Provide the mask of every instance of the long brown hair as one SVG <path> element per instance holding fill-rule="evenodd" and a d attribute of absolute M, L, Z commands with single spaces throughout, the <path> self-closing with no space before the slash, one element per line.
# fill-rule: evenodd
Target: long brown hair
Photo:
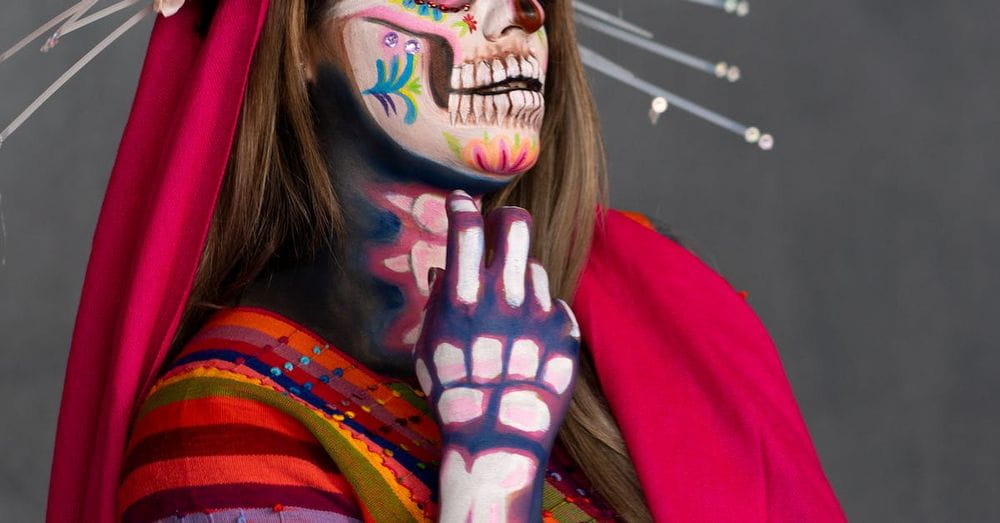
<path fill-rule="evenodd" d="M 319 143 L 303 65 L 321 45 L 320 30 L 329 0 L 271 0 L 265 27 L 256 50 L 241 115 L 226 174 L 178 341 L 195 332 L 211 310 L 233 302 L 247 284 L 258 278 L 277 254 L 306 259 L 344 234 L 342 210 Z M 606 198 L 605 158 L 594 105 L 576 46 L 570 0 L 551 0 L 546 7 L 550 54 L 545 97 L 546 105 L 540 160 L 532 170 L 510 186 L 485 198 L 484 208 L 513 204 L 530 210 L 535 226 L 534 256 L 548 269 L 554 294 L 570 300 L 585 262 L 597 216 L 595 210 Z M 635 471 L 620 432 L 603 395 L 588 352 L 584 348 L 576 389 L 559 438 L 601 494 L 626 521 L 651 521 Z"/>

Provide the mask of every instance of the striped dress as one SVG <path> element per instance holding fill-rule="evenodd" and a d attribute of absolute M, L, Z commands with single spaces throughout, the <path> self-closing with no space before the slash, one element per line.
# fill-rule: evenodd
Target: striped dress
<path fill-rule="evenodd" d="M 274 313 L 260 309 L 238 308 L 218 312 L 169 366 L 144 401 L 131 430 L 118 496 L 119 513 L 123 522 L 239 522 L 373 521 L 384 522 L 433 521 L 437 513 L 436 490 L 441 438 L 422 393 L 409 383 L 388 379 L 370 371 L 311 332 Z M 571 463 L 563 451 L 557 448 L 546 472 L 543 500 L 544 520 L 563 522 L 613 521 L 613 514 L 588 488 L 587 480 Z"/>

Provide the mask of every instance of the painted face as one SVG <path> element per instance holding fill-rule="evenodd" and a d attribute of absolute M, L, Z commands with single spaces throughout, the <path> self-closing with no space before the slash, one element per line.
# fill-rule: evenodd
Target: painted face
<path fill-rule="evenodd" d="M 417 0 L 339 0 L 334 7 L 327 31 L 338 53 L 337 63 L 352 81 L 365 108 L 382 129 L 402 147 L 429 160 L 477 178 L 504 182 L 530 169 L 537 161 L 544 106 L 543 90 L 548 58 L 543 9 L 538 0 Z"/>

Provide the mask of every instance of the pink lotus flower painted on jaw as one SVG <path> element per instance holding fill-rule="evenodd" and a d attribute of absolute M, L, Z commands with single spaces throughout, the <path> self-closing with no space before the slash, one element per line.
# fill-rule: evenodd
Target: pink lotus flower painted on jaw
<path fill-rule="evenodd" d="M 446 139 L 455 156 L 471 168 L 488 174 L 505 175 L 513 175 L 522 174 L 534 166 L 538 159 L 539 153 L 539 145 L 537 141 L 521 138 L 520 134 L 514 134 L 513 138 L 504 134 L 492 137 L 486 134 L 480 139 L 472 139 L 462 145 L 457 137 L 445 133 Z"/>
<path fill-rule="evenodd" d="M 186 0 L 153 0 L 153 7 L 154 11 L 159 13 L 166 17 L 170 17 L 177 13 L 184 4 Z"/>

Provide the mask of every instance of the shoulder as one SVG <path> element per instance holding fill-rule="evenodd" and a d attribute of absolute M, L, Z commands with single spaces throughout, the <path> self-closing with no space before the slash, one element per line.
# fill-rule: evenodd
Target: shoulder
<path fill-rule="evenodd" d="M 573 309 L 591 326 L 590 337 L 603 338 L 621 337 L 622 329 L 627 329 L 635 335 L 662 341 L 659 353 L 687 354 L 689 363 L 704 357 L 700 363 L 713 368 L 717 363 L 711 359 L 723 350 L 731 358 L 747 360 L 745 371 L 762 366 L 772 370 L 780 368 L 778 353 L 767 330 L 747 301 L 745 293 L 733 287 L 725 278 L 677 240 L 656 230 L 651 221 L 639 219 L 634 215 L 612 210 L 604 214 L 596 229 L 589 258 L 578 287 Z"/>
<path fill-rule="evenodd" d="M 359 513 L 350 487 L 313 432 L 292 409 L 287 408 L 288 393 L 248 363 L 262 347 L 254 341 L 250 331 L 240 334 L 208 326 L 195 336 L 150 391 L 133 421 L 118 493 L 119 512 L 123 521 L 154 521 L 179 514 L 197 516 L 210 512 L 217 518 L 236 520 L 241 516 L 256 521 L 276 521 L 279 516 L 309 520 L 354 521 L 348 517 Z"/>
<path fill-rule="evenodd" d="M 674 493 L 673 499 L 704 500 L 704 485 L 712 485 L 714 497 L 727 502 L 719 513 L 697 502 L 660 505 L 661 511 L 682 520 L 725 520 L 724 507 L 743 506 L 750 520 L 840 521 L 840 509 L 823 473 L 772 340 L 760 320 L 741 295 L 727 281 L 687 249 L 636 218 L 617 211 L 606 212 L 595 232 L 593 244 L 573 305 L 604 390 L 633 455 L 645 490 L 650 493 Z M 762 507 L 760 492 L 768 492 Z"/>
<path fill-rule="evenodd" d="M 588 283 L 593 284 L 608 280 L 617 280 L 617 284 L 628 283 L 627 287 L 647 286 L 670 288 L 671 295 L 660 297 L 667 300 L 672 296 L 678 299 L 689 293 L 696 293 L 728 305 L 745 306 L 744 299 L 745 294 L 734 289 L 727 280 L 693 251 L 666 225 L 640 213 L 618 210 L 607 210 L 600 215 L 595 231 L 587 267 L 581 284 Z"/>

